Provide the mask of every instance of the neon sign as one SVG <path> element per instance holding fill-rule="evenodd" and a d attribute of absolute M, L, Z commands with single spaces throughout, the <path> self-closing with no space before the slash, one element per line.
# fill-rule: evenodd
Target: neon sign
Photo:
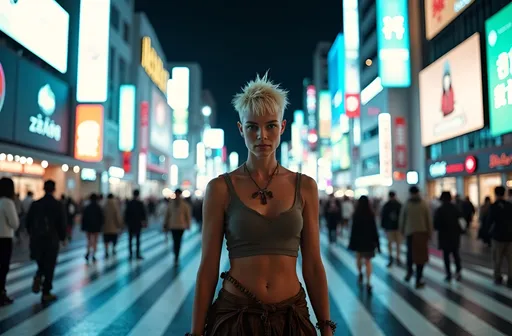
<path fill-rule="evenodd" d="M 55 95 L 49 84 L 47 84 L 40 89 L 38 95 L 38 105 L 42 113 L 37 114 L 37 116 L 30 116 L 29 120 L 30 120 L 29 132 L 41 135 L 57 141 L 58 143 L 61 139 L 61 126 L 55 123 L 55 122 L 51 117 L 55 111 L 56 107 L 56 100 Z"/>
<path fill-rule="evenodd" d="M 478 166 L 476 157 L 472 156 L 469 156 L 465 158 L 464 162 L 460 163 L 455 163 L 449 164 L 445 161 L 435 162 L 429 166 L 429 172 L 431 177 L 435 178 L 445 176 L 445 175 L 465 173 L 471 174 L 475 172 Z"/>
<path fill-rule="evenodd" d="M 148 75 L 158 88 L 165 94 L 167 94 L 167 83 L 169 79 L 169 72 L 164 68 L 164 64 L 162 60 L 156 51 L 152 46 L 150 37 L 147 36 L 142 38 L 142 44 L 141 65 L 145 70 Z"/>
<path fill-rule="evenodd" d="M 505 167 L 512 165 L 512 154 L 501 153 L 500 155 L 495 154 L 491 154 L 489 157 L 489 168 L 494 169 L 494 168 Z"/>

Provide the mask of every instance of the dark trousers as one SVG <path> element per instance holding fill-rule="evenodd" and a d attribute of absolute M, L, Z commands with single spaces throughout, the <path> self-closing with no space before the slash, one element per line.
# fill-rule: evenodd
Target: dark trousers
<path fill-rule="evenodd" d="M 413 242 L 412 235 L 408 235 L 406 240 L 407 246 L 407 274 L 412 276 L 413 272 L 413 248 L 412 244 Z M 421 281 L 422 280 L 424 264 L 420 264 L 422 265 L 416 264 L 416 281 L 417 283 Z"/>
<path fill-rule="evenodd" d="M 329 242 L 331 243 L 335 243 L 337 239 L 337 226 L 338 222 L 337 220 L 327 219 L 327 226 L 329 234 Z"/>
<path fill-rule="evenodd" d="M 171 232 L 173 240 L 173 246 L 175 258 L 175 260 L 178 260 L 180 252 L 182 239 L 184 232 L 184 230 L 180 229 L 172 229 Z"/>
<path fill-rule="evenodd" d="M 53 246 L 43 246 L 38 252 L 36 260 L 38 267 L 38 269 L 35 276 L 43 279 L 43 294 L 48 294 L 51 290 L 54 287 L 52 286 L 55 268 L 57 263 L 57 259 L 59 251 L 58 244 L 57 247 Z"/>
<path fill-rule="evenodd" d="M 132 255 L 132 241 L 135 236 L 136 242 L 136 254 L 137 256 L 141 256 L 140 251 L 140 238 L 141 230 L 139 229 L 130 229 L 129 232 L 129 253 L 131 257 Z"/>
<path fill-rule="evenodd" d="M 6 290 L 5 285 L 6 287 L 6 278 L 9 271 L 10 263 L 12 254 L 13 240 L 12 238 L 0 238 L 0 294 Z"/>
<path fill-rule="evenodd" d="M 450 259 L 450 255 L 453 255 L 454 260 L 456 267 L 456 272 L 459 273 L 461 272 L 461 261 L 459 251 L 460 250 L 456 249 L 451 250 L 445 249 L 443 252 L 444 261 L 446 274 L 449 277 L 451 277 L 451 267 L 450 269 L 451 264 Z"/>

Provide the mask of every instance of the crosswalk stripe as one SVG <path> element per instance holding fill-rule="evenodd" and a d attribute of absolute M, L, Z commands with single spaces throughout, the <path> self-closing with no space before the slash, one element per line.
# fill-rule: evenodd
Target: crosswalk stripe
<path fill-rule="evenodd" d="M 23 267 L 17 268 L 15 271 L 9 272 L 7 280 L 8 284 L 21 278 L 28 275 L 33 276 L 33 275 L 37 269 L 37 265 L 33 262 L 31 262 Z M 85 248 L 83 249 L 78 249 L 60 253 L 58 257 L 58 264 L 62 265 L 68 262 L 74 261 L 78 259 L 83 260 L 83 256 L 85 255 Z M 121 236 L 118 242 L 118 249 L 121 245 L 126 246 L 128 242 L 127 234 L 126 236 Z M 104 253 L 104 249 L 103 244 L 99 244 L 97 253 Z M 154 237 L 157 233 L 153 231 L 143 237 L 147 238 Z"/>
<path fill-rule="evenodd" d="M 89 336 L 97 335 L 112 322 L 139 297 L 164 275 L 169 270 L 172 263 L 169 258 L 165 258 L 147 270 L 142 274 L 138 278 L 126 285 L 105 303 L 99 307 L 93 312 L 69 331 L 66 335 L 70 336 L 87 334 Z M 197 235 L 192 242 L 184 244 L 182 252 L 186 255 L 196 249 L 200 240 Z M 190 268 L 194 266 L 194 262 L 198 257 L 194 257 L 193 261 L 185 268 L 190 271 Z M 94 331 L 91 330 L 91 326 L 94 326 Z M 184 271 L 180 271 L 180 275 L 183 274 Z M 173 282 L 176 283 L 177 279 Z"/>
<path fill-rule="evenodd" d="M 180 273 L 178 277 L 167 289 L 154 304 L 150 309 L 131 331 L 128 336 L 164 335 L 164 332 L 173 321 L 176 314 L 182 305 L 189 293 L 195 288 L 197 272 L 196 271 L 199 266 L 201 255 L 201 251 L 199 251 L 191 263 L 186 266 Z M 222 251 L 220 263 L 220 267 L 224 267 L 228 263 L 227 255 L 227 251 Z"/>
<path fill-rule="evenodd" d="M 412 308 L 410 304 L 404 300 L 401 296 L 395 293 L 386 283 L 375 276 L 371 278 L 374 289 L 372 296 L 378 299 L 391 311 L 404 327 L 406 327 L 412 334 L 420 336 L 426 336 L 435 335 L 444 336 L 445 334 L 432 323 L 423 317 L 419 312 Z M 356 267 L 354 258 L 341 249 L 336 249 L 331 247 L 331 250 L 339 260 L 349 268 L 355 277 L 357 276 L 358 272 Z M 326 239 L 322 239 L 323 246 L 327 245 Z"/>
<path fill-rule="evenodd" d="M 66 315 L 70 310 L 78 308 L 91 298 L 104 290 L 114 283 L 119 278 L 129 274 L 134 270 L 130 264 L 125 264 L 115 271 L 106 275 L 99 281 L 85 287 L 83 290 L 74 292 L 70 295 L 56 302 L 45 309 L 19 324 L 2 335 L 6 336 L 33 335 L 55 322 L 60 318 Z M 145 257 L 147 262 L 162 255 L 167 250 L 165 246 L 161 246 L 147 253 Z M 196 236 L 184 245 L 196 243 L 200 238 Z"/>

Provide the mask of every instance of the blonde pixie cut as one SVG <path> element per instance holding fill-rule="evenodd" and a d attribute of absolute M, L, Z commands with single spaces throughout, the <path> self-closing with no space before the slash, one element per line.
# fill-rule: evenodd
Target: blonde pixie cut
<path fill-rule="evenodd" d="M 235 95 L 232 101 L 233 106 L 238 113 L 241 121 L 243 117 L 246 117 L 250 115 L 262 116 L 267 114 L 276 115 L 281 121 L 283 118 L 284 112 L 289 103 L 288 100 L 288 91 L 280 88 L 280 84 L 274 84 L 268 77 L 268 70 L 262 78 L 258 74 L 255 80 L 249 81 L 243 89 L 242 87 L 242 92 Z"/>

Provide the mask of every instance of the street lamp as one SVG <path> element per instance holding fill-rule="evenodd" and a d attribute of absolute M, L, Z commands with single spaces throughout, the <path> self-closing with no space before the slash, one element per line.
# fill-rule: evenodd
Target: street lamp
<path fill-rule="evenodd" d="M 210 116 L 212 112 L 211 107 L 206 105 L 202 109 L 202 113 L 205 117 L 209 117 Z"/>

